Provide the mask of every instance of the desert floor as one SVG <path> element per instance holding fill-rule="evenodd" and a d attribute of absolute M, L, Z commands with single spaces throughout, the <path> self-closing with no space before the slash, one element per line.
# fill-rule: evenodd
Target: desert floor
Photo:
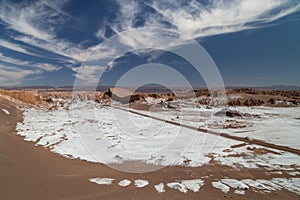
<path fill-rule="evenodd" d="M 211 182 L 217 179 L 221 179 L 225 177 L 236 179 L 271 179 L 275 177 L 291 177 L 287 174 L 269 174 L 265 173 L 264 169 L 235 169 L 214 163 L 195 168 L 187 167 L 166 167 L 160 170 L 154 172 L 142 174 L 132 174 L 120 172 L 101 164 L 92 163 L 75 159 L 69 159 L 51 152 L 45 148 L 23 140 L 23 137 L 17 135 L 15 130 L 17 122 L 22 121 L 22 112 L 15 107 L 15 105 L 7 100 L 1 99 L 0 109 L 6 109 L 10 114 L 0 113 L 0 190 L 0 199 L 7 200 L 24 200 L 47 199 L 51 200 L 55 199 L 59 200 L 96 199 L 197 199 L 270 199 L 299 199 L 298 195 L 284 189 L 264 194 L 256 192 L 253 188 L 249 188 L 244 195 L 235 194 L 233 189 L 225 194 L 220 190 L 212 186 Z M 201 188 L 199 192 L 188 191 L 186 194 L 173 189 L 167 188 L 165 193 L 158 193 L 153 186 L 162 182 L 167 183 L 176 180 L 183 180 L 196 179 L 198 178 L 204 179 L 205 183 Z M 133 181 L 137 179 L 144 179 L 149 181 L 149 185 L 143 188 L 137 188 L 132 184 L 127 187 L 120 187 L 117 182 L 126 179 Z M 108 186 L 93 184 L 88 180 L 93 177 L 109 177 L 115 179 L 114 184 Z"/>

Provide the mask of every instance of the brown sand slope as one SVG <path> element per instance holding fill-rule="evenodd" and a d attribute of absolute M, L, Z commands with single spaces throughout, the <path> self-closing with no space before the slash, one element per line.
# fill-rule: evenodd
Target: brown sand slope
<path fill-rule="evenodd" d="M 208 166 L 204 166 L 196 168 L 176 167 L 168 167 L 152 173 L 142 174 L 131 174 L 119 172 L 111 169 L 103 165 L 90 163 L 78 160 L 71 160 L 52 153 L 48 150 L 41 147 L 36 147 L 33 143 L 23 141 L 23 138 L 14 134 L 16 123 L 22 120 L 22 113 L 12 104 L 6 100 L 0 99 L 0 109 L 4 109 L 8 110 L 10 114 L 6 114 L 0 110 L 0 198 L 2 200 L 49 200 L 57 200 L 105 199 L 109 200 L 116 199 L 197 199 L 270 199 L 299 199 L 299 196 L 286 190 L 278 191 L 263 195 L 250 190 L 244 195 L 237 195 L 230 191 L 227 195 L 219 190 L 211 187 L 210 182 L 216 179 L 227 177 L 239 179 L 248 178 L 260 178 L 271 179 L 274 175 L 266 175 L 265 171 L 261 169 L 251 170 L 246 169 L 242 170 L 237 170 L 212 163 Z M 161 182 L 167 183 L 176 180 L 193 179 L 205 177 L 210 176 L 205 179 L 205 184 L 198 193 L 189 192 L 184 194 L 172 189 L 167 189 L 167 193 L 159 194 L 154 190 L 153 186 Z M 119 187 L 116 183 L 121 180 L 125 179 L 134 180 L 140 178 L 149 180 L 150 185 L 141 189 L 137 189 L 132 185 L 126 188 Z M 110 186 L 100 186 L 91 183 L 87 180 L 93 177 L 107 177 L 116 179 L 116 182 Z M 276 175 L 276 177 L 282 177 L 287 176 L 287 174 Z"/>

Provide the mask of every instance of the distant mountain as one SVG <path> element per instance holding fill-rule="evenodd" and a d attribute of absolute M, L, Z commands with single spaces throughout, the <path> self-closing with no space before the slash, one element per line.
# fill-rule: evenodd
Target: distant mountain
<path fill-rule="evenodd" d="M 277 90 L 300 90 L 300 87 L 298 86 L 282 85 L 275 85 L 273 86 L 256 87 L 251 87 L 249 88 L 258 89 L 262 89 Z"/>
<path fill-rule="evenodd" d="M 2 87 L 0 86 L 1 89 L 12 90 L 35 90 L 48 89 L 52 89 L 56 87 L 50 86 L 26 86 L 10 87 Z"/>
<path fill-rule="evenodd" d="M 273 85 L 271 86 L 226 86 L 226 89 L 239 89 L 246 88 L 253 89 L 270 90 L 300 90 L 300 87 L 298 86 L 282 85 Z"/>
<path fill-rule="evenodd" d="M 35 90 L 48 91 L 46 90 L 53 91 L 73 91 L 73 86 L 62 86 L 58 87 L 48 86 L 28 86 L 12 87 L 8 87 L 0 86 L 0 89 L 13 90 Z M 247 88 L 251 89 L 270 90 L 295 90 L 300 91 L 300 86 L 282 85 L 274 85 L 272 86 L 226 86 L 226 89 L 240 89 Z M 145 86 L 140 87 L 136 90 L 139 92 L 153 93 L 158 92 L 169 92 L 174 89 L 180 89 L 184 90 L 184 88 L 169 88 L 169 89 L 163 86 L 157 85 L 147 85 Z M 84 86 L 75 88 L 74 89 L 78 91 L 92 91 L 96 88 L 95 87 L 89 86 Z M 108 88 L 113 87 L 115 86 L 99 86 L 95 89 L 98 91 L 104 92 L 108 90 Z M 208 89 L 205 87 L 197 87 L 194 89 Z M 127 87 L 123 87 L 127 89 L 131 89 L 133 88 Z"/>

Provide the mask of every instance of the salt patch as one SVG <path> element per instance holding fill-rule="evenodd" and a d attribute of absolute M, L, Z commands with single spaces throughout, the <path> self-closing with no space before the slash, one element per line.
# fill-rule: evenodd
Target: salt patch
<path fill-rule="evenodd" d="M 274 178 L 273 180 L 272 178 L 272 182 L 281 186 L 286 189 L 299 195 L 300 195 L 300 178 L 293 178 L 289 179 L 283 178 Z"/>
<path fill-rule="evenodd" d="M 163 183 L 161 183 L 159 184 L 154 186 L 154 187 L 158 193 L 162 193 L 165 192 L 165 187 Z"/>
<path fill-rule="evenodd" d="M 99 185 L 111 185 L 114 180 L 115 179 L 107 178 L 92 178 L 90 179 L 89 180 L 89 181 L 95 183 Z"/>
<path fill-rule="evenodd" d="M 261 183 L 260 182 L 249 179 L 246 179 L 242 180 L 242 182 L 250 186 L 250 187 L 255 188 L 261 190 L 271 190 L 271 188 L 267 186 L 266 186 Z"/>
<path fill-rule="evenodd" d="M 200 187 L 204 185 L 204 181 L 200 179 L 196 179 L 192 180 L 186 180 L 182 181 L 182 184 L 188 189 L 194 192 L 198 192 L 200 189 Z"/>
<path fill-rule="evenodd" d="M 1 110 L 6 114 L 9 115 L 10 113 L 8 110 L 4 109 Z"/>
<path fill-rule="evenodd" d="M 235 190 L 234 192 L 235 194 L 244 195 L 245 193 L 245 191 L 243 190 Z"/>
<path fill-rule="evenodd" d="M 179 191 L 183 193 L 187 193 L 188 191 L 185 185 L 182 184 L 178 182 L 172 182 L 167 184 L 168 187 Z"/>
<path fill-rule="evenodd" d="M 240 189 L 245 190 L 249 188 L 249 186 L 248 186 L 242 182 L 234 179 L 224 179 L 220 180 L 223 181 L 221 182 L 231 187 L 236 189 Z"/>
<path fill-rule="evenodd" d="M 225 193 L 228 193 L 230 191 L 230 187 L 218 181 L 219 182 L 212 182 L 213 187 L 220 189 Z"/>
<path fill-rule="evenodd" d="M 117 184 L 120 185 L 118 186 L 125 187 L 131 184 L 131 181 L 126 179 L 121 181 Z"/>
<path fill-rule="evenodd" d="M 135 180 L 135 186 L 138 188 L 142 188 L 150 184 L 149 183 L 147 180 L 143 180 L 139 179 L 137 180 Z"/>

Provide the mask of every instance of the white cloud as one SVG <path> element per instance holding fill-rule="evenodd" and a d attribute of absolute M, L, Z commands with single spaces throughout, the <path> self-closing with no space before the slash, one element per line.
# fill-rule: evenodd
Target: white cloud
<path fill-rule="evenodd" d="M 56 61 L 60 61 L 73 62 L 73 59 L 63 58 L 59 57 L 63 55 L 48 57 L 50 56 L 47 56 L 42 53 L 38 54 L 30 51 L 30 48 L 24 47 L 19 44 L 8 41 L 1 39 L 0 40 L 0 46 L 11 50 L 16 52 L 28 55 L 35 57 L 41 58 L 45 58 Z M 34 40 L 32 41 L 25 42 L 25 43 L 29 43 L 34 44 Z M 46 50 L 47 50 L 44 45 L 43 49 Z"/>
<path fill-rule="evenodd" d="M 86 55 L 86 50 L 81 49 L 77 47 L 73 44 L 63 40 L 59 39 L 53 39 L 48 41 L 42 40 L 37 39 L 33 37 L 23 36 L 19 36 L 14 38 L 15 40 L 23 42 L 28 44 L 32 46 L 40 48 L 58 55 L 66 57 L 65 61 L 73 63 L 79 62 L 83 60 L 85 60 L 84 59 Z"/>
<path fill-rule="evenodd" d="M 68 0 L 51 0 L 53 1 L 39 0 L 41 1 L 27 2 L 23 2 L 15 3 L 7 1 L 2 1 L 1 4 L 0 17 L 1 21 L 5 24 L 7 29 L 13 30 L 28 36 L 33 37 L 40 40 L 49 41 L 56 38 L 56 34 L 57 26 L 63 24 L 66 18 L 70 18 L 70 16 L 61 9 L 70 1 Z"/>
<path fill-rule="evenodd" d="M 0 52 L 0 60 L 3 62 L 14 64 L 19 65 L 29 65 L 30 63 L 31 62 L 25 61 L 23 61 L 9 57 L 5 56 Z"/>
<path fill-rule="evenodd" d="M 85 56 L 85 50 L 79 48 L 75 45 L 65 40 L 61 39 L 56 36 L 56 30 L 61 26 L 64 21 L 64 17 L 69 17 L 62 9 L 66 1 L 53 1 L 49 2 L 45 1 L 37 1 L 33 3 L 14 3 L 3 1 L 1 5 L 2 9 L 0 9 L 0 18 L 6 29 L 14 31 L 16 32 L 12 35 L 9 41 L 0 38 L 0 46 L 17 52 L 36 57 L 51 59 L 55 61 L 62 61 L 72 63 L 80 62 Z M 0 85 L 12 85 L 19 84 L 27 80 L 32 80 L 27 77 L 31 75 L 38 75 L 44 72 L 50 72 L 59 70 L 63 67 L 54 64 L 46 63 L 40 63 L 29 61 L 20 60 L 15 58 L 5 56 L 1 53 L 0 58 L 3 63 L 0 66 Z M 57 55 L 52 57 L 46 56 L 39 49 L 47 51 Z M 30 47 L 30 46 L 35 47 L 35 51 L 33 53 Z"/>
<path fill-rule="evenodd" d="M 154 14 L 150 16 L 148 25 L 160 25 L 161 20 L 165 20 L 169 22 L 174 26 L 176 30 L 193 38 L 204 37 L 219 34 L 234 32 L 247 29 L 255 28 L 285 16 L 299 10 L 300 3 L 292 0 L 263 0 L 265 1 L 257 0 L 216 0 L 210 1 L 209 5 L 203 5 L 195 0 L 189 1 L 191 2 L 185 5 L 174 0 L 169 0 L 164 3 L 156 1 L 149 5 L 156 10 L 160 15 Z"/>
<path fill-rule="evenodd" d="M 30 52 L 24 48 L 17 44 L 13 43 L 0 39 L 0 46 L 4 47 L 11 50 L 22 53 L 29 55 L 35 56 L 39 56 L 38 55 Z"/>
<path fill-rule="evenodd" d="M 28 77 L 32 75 L 42 74 L 42 70 L 37 69 L 33 70 L 34 69 L 28 69 L 20 68 L 16 66 L 7 65 L 2 63 L 2 65 L 0 62 L 0 85 L 3 86 L 14 86 L 23 83 L 26 79 Z"/>
<path fill-rule="evenodd" d="M 52 64 L 46 63 L 34 63 L 36 64 L 30 65 L 40 69 L 42 69 L 42 70 L 51 72 L 53 71 L 57 71 L 63 68 Z"/>
<path fill-rule="evenodd" d="M 41 69 L 41 70 L 50 72 L 59 70 L 62 68 L 60 67 L 52 64 L 46 63 L 35 63 L 27 61 L 25 61 L 9 57 L 5 56 L 1 53 L 0 54 L 0 60 L 3 62 L 9 63 L 15 65 L 25 66 L 33 68 Z"/>
<path fill-rule="evenodd" d="M 133 22 L 136 17 L 136 15 L 139 10 L 139 6 L 137 1 L 131 0 L 124 0 L 120 1 L 117 1 L 120 7 L 118 15 L 119 17 L 116 18 L 113 24 L 107 22 L 110 27 L 115 33 L 119 33 L 125 30 L 129 30 L 129 29 L 133 28 Z M 96 34 L 96 36 L 97 36 L 101 38 L 105 38 L 105 28 L 100 28 Z"/>
<path fill-rule="evenodd" d="M 188 38 L 193 39 L 234 32 L 250 29 L 262 27 L 281 18 L 300 10 L 300 2 L 293 0 L 212 0 L 202 4 L 198 1 L 194 0 L 186 1 L 169 0 L 159 1 L 151 1 L 143 4 L 137 1 L 123 0 L 118 0 L 119 8 L 118 18 L 112 23 L 107 24 L 116 34 L 136 28 L 135 22 L 142 17 L 144 22 L 139 24 L 138 27 L 149 28 L 148 30 L 133 34 L 128 33 L 124 34 L 119 38 L 119 42 L 124 45 L 128 46 L 132 49 L 141 48 L 161 47 L 164 49 L 176 46 L 185 42 Z M 163 36 L 160 31 L 153 29 L 153 27 L 164 28 L 178 32 L 178 34 Z M 119 55 L 119 48 L 121 45 L 109 47 L 111 52 L 116 52 L 116 55 L 108 55 L 112 58 L 117 58 Z M 101 28 L 96 35 L 103 38 L 105 34 L 105 28 Z M 152 12 L 148 12 L 149 8 L 145 10 L 145 5 L 151 8 Z M 154 59 L 160 56 L 155 55 Z"/>
<path fill-rule="evenodd" d="M 118 33 L 135 28 L 133 25 L 137 17 L 137 13 L 142 14 L 145 20 L 143 27 L 155 27 L 170 28 L 177 31 L 194 39 L 204 37 L 255 28 L 259 27 L 300 10 L 300 2 L 293 0 L 214 0 L 208 1 L 206 5 L 202 4 L 196 0 L 186 1 L 167 0 L 161 1 L 153 1 L 147 4 L 150 7 L 155 10 L 155 12 L 145 13 L 143 6 L 136 3 L 138 1 L 127 1 L 119 0 L 120 11 L 119 16 L 115 21 L 116 22 L 108 25 Z M 105 31 L 101 28 L 98 33 L 103 33 Z M 129 42 L 135 42 L 133 39 Z M 151 42 L 150 40 L 146 42 Z"/>
<path fill-rule="evenodd" d="M 1 53 L 0 54 L 0 61 L 1 59 L 0 68 L 0 85 L 3 86 L 12 86 L 20 84 L 26 81 L 27 80 L 31 80 L 43 77 L 36 75 L 40 75 L 44 72 L 50 72 L 59 70 L 61 67 L 52 64 L 46 63 L 35 63 L 21 60 L 5 56 Z M 31 77 L 29 76 L 34 76 L 35 77 Z"/>
<path fill-rule="evenodd" d="M 85 56 L 85 51 L 76 45 L 59 38 L 56 36 L 56 32 L 59 27 L 63 25 L 64 19 L 67 15 L 62 9 L 66 1 L 53 1 L 49 2 L 43 1 L 37 1 L 31 4 L 19 4 L 7 3 L 2 5 L 3 9 L 0 10 L 0 18 L 6 26 L 6 28 L 20 33 L 20 35 L 14 37 L 13 39 L 27 44 L 53 53 L 59 55 L 66 57 L 66 61 L 71 62 L 75 62 L 82 61 Z M 14 47 L 8 46 L 7 43 L 4 47 L 24 53 L 30 54 L 29 52 L 23 48 L 19 44 L 17 49 L 15 44 Z M 37 55 L 35 54 L 31 54 L 32 55 Z"/>
<path fill-rule="evenodd" d="M 21 32 L 26 35 L 32 36 L 39 39 L 44 40 L 50 40 L 54 38 L 54 35 L 46 31 L 41 28 L 42 24 L 47 22 L 43 21 L 37 18 L 37 11 L 43 11 L 43 6 L 42 2 L 38 2 L 34 4 L 36 6 L 27 6 L 20 4 L 8 4 L 4 5 L 5 9 L 1 10 L 0 15 L 1 20 L 6 24 L 7 24 L 7 28 L 13 30 Z"/>
<path fill-rule="evenodd" d="M 102 67 L 98 65 L 83 65 L 79 68 L 73 68 L 73 71 L 77 72 L 73 75 L 77 78 L 81 80 L 79 84 L 79 82 L 76 84 L 81 85 L 93 85 L 98 82 L 101 75 L 104 71 L 106 68 L 107 67 Z"/>

